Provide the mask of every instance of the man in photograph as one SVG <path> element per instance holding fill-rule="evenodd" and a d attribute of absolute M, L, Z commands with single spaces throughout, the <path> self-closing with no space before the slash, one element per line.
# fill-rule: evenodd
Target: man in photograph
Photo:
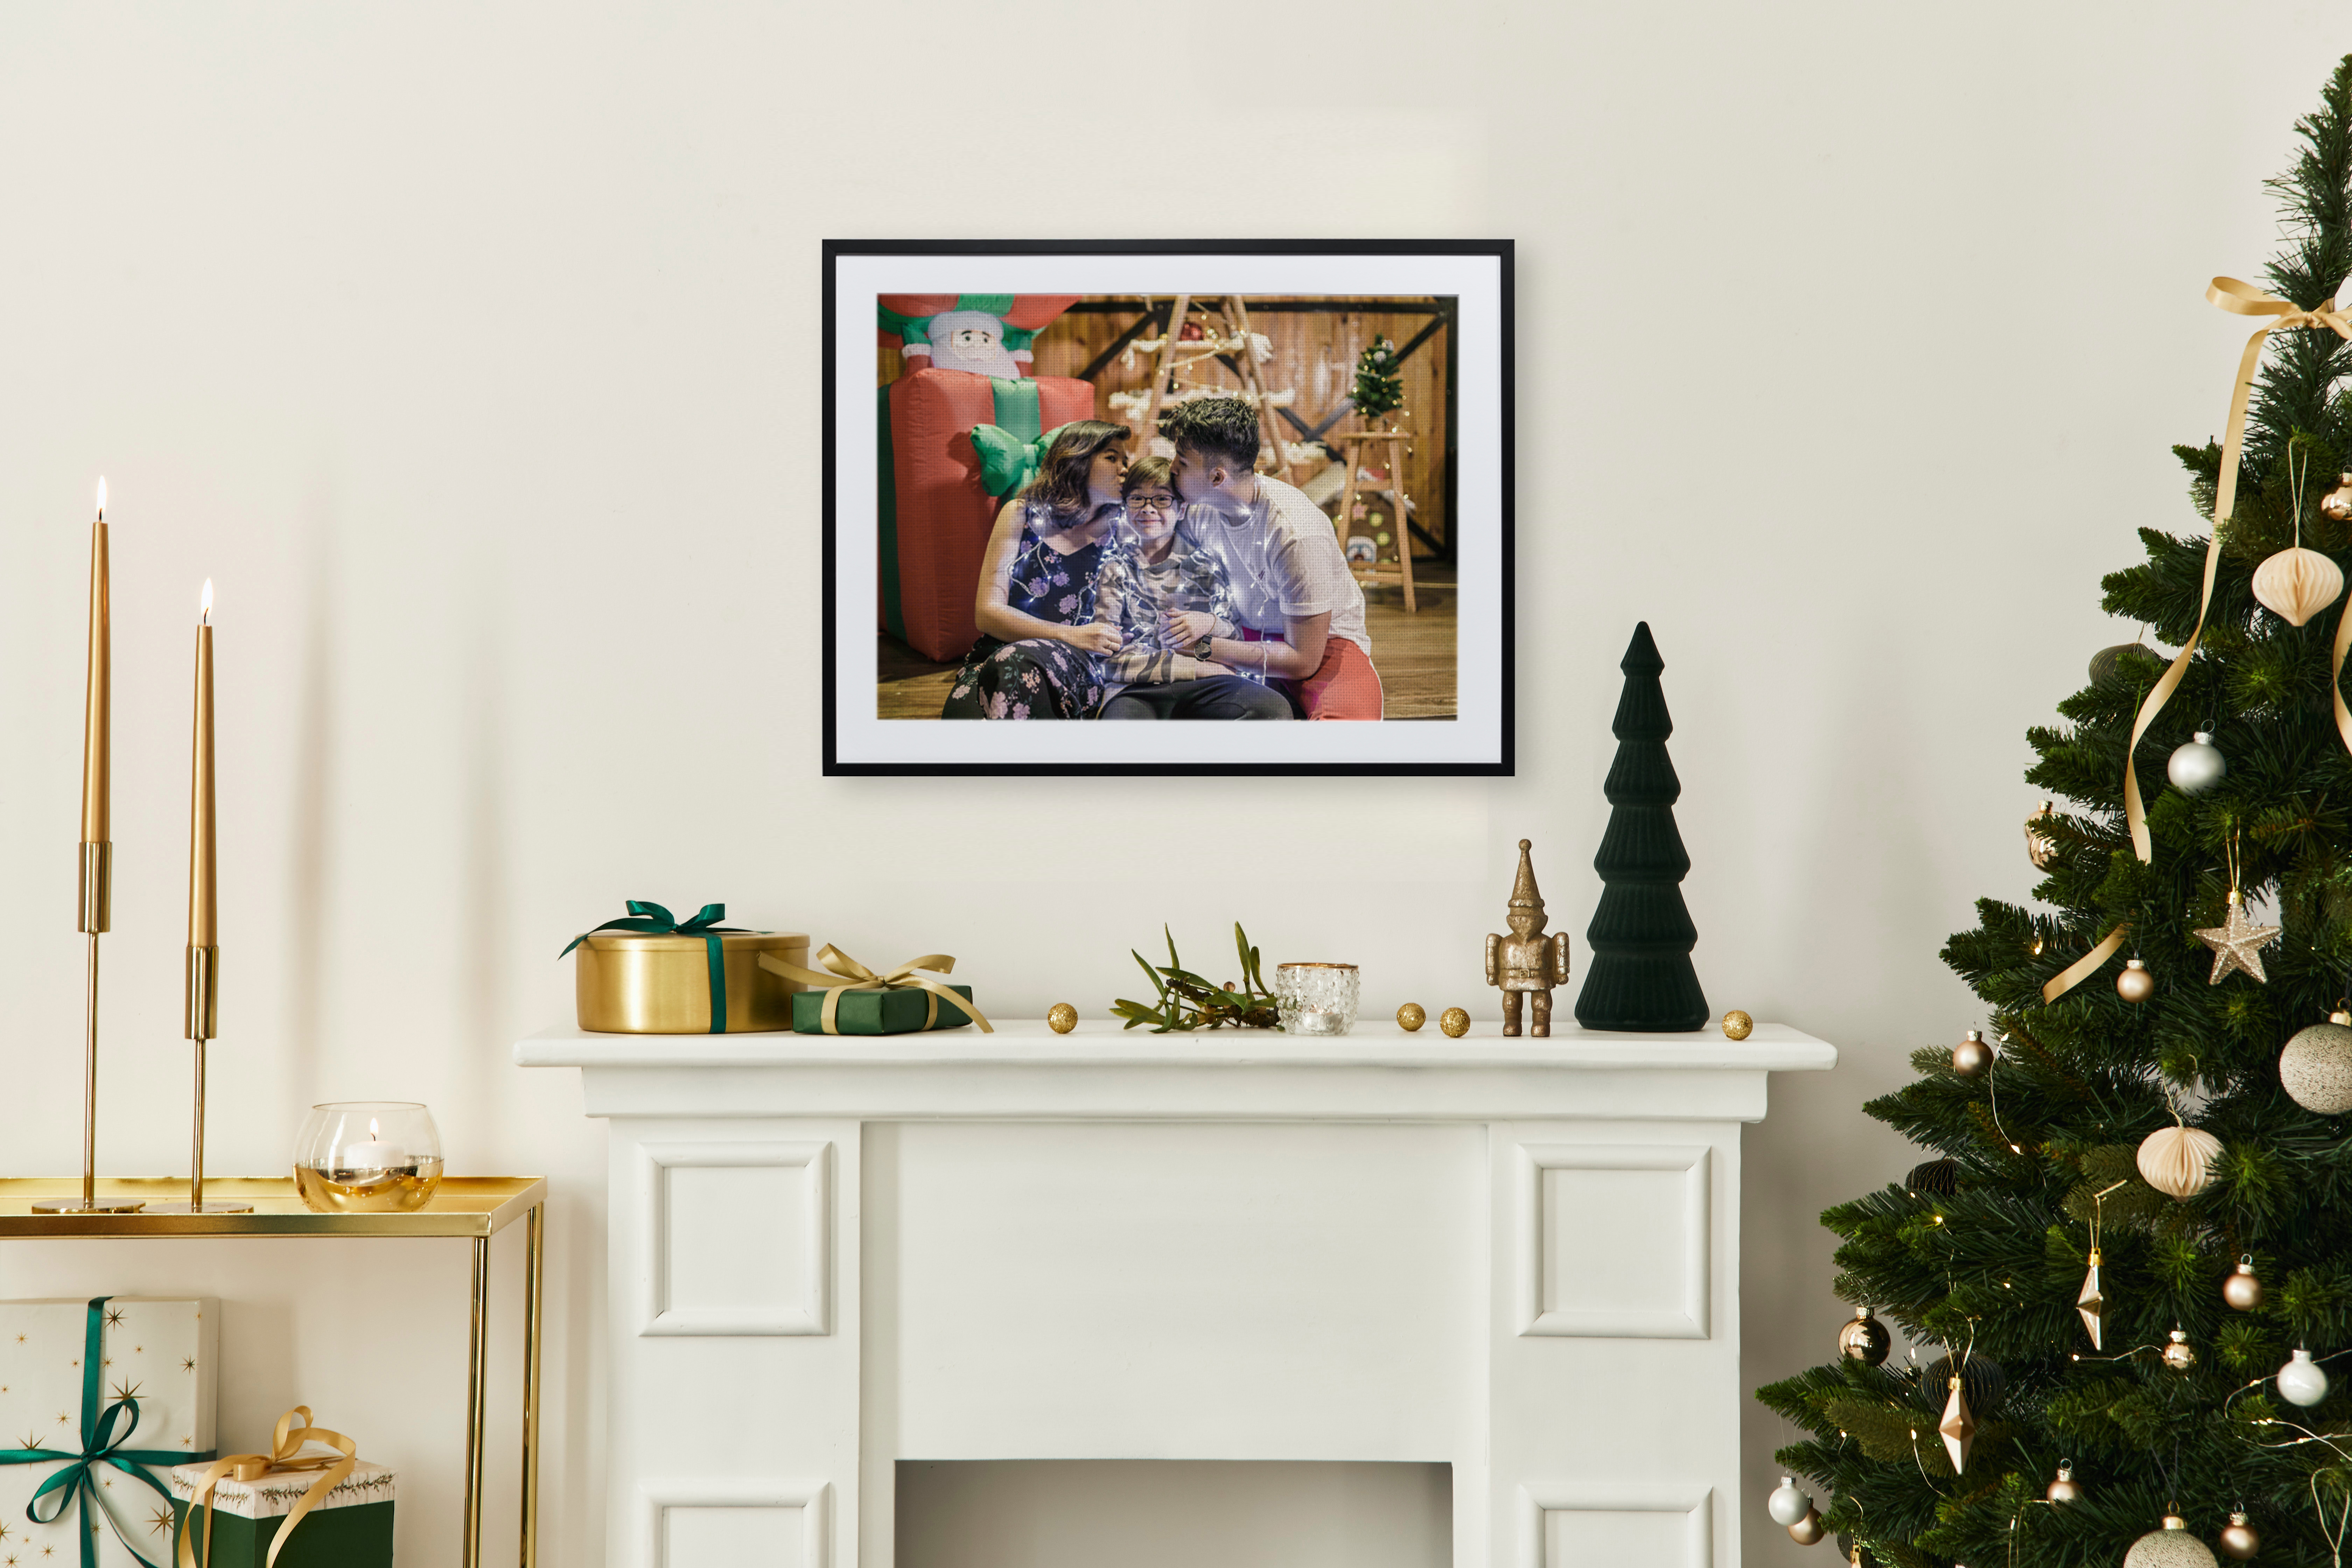
<path fill-rule="evenodd" d="M 1305 719 L 1379 721 L 1383 717 L 1381 685 L 1371 660 L 1363 595 L 1345 558 L 1331 520 L 1297 487 L 1255 471 L 1261 433 L 1256 412 L 1240 397 L 1209 397 L 1181 403 L 1163 416 L 1160 427 L 1175 444 L 1174 486 L 1188 508 L 1185 526 L 1201 545 L 1222 557 L 1230 579 L 1238 637 L 1207 639 L 1205 657 L 1229 668 L 1284 681 Z"/>

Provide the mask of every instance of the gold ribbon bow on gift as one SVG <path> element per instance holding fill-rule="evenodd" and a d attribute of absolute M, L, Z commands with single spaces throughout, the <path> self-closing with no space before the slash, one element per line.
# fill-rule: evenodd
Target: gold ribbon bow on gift
<path fill-rule="evenodd" d="M 909 960 L 879 975 L 828 943 L 815 956 L 830 973 L 798 967 L 764 952 L 758 960 L 762 969 L 826 992 L 822 1012 L 823 1033 L 838 1035 L 837 1016 L 840 1000 L 846 992 L 919 988 L 927 994 L 928 1009 L 924 1028 L 936 1026 L 941 997 L 970 1016 L 983 1032 L 993 1033 L 992 1026 L 975 1005 L 927 974 L 951 974 L 956 960 L 949 954 L 923 954 Z"/>
<path fill-rule="evenodd" d="M 342 1434 L 310 1425 L 311 1412 L 308 1406 L 296 1406 L 281 1415 L 276 1425 L 271 1454 L 229 1455 L 215 1461 L 198 1480 L 190 1502 L 188 1520 L 183 1523 L 177 1554 L 178 1568 L 198 1568 L 194 1547 L 193 1516 L 197 1507 L 205 1510 L 203 1563 L 209 1564 L 215 1489 L 223 1478 L 251 1485 L 277 1472 L 321 1471 L 288 1513 L 270 1545 L 266 1568 L 273 1568 L 279 1553 L 298 1524 L 353 1471 L 357 1464 L 355 1441 Z M 341 1455 L 300 1455 L 300 1450 L 310 1441 L 323 1442 L 339 1450 Z"/>

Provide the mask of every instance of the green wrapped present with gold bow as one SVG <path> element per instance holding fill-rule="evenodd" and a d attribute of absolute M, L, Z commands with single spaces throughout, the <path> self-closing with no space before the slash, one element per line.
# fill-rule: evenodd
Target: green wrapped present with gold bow
<path fill-rule="evenodd" d="M 759 959 L 763 969 L 815 989 L 801 992 L 793 998 L 793 1028 L 802 1034 L 886 1035 L 958 1027 L 972 1024 L 992 1034 L 993 1028 L 973 1002 L 971 986 L 947 982 L 956 961 L 948 954 L 923 954 L 879 974 L 829 944 L 816 953 L 823 971 L 810 970 L 769 954 Z"/>
<path fill-rule="evenodd" d="M 279 1416 L 269 1453 L 231 1455 L 209 1463 L 174 1467 L 170 1478 L 176 1541 L 174 1568 L 393 1568 L 396 1475 L 387 1467 L 358 1460 L 352 1438 L 312 1425 L 309 1406 L 297 1406 Z"/>

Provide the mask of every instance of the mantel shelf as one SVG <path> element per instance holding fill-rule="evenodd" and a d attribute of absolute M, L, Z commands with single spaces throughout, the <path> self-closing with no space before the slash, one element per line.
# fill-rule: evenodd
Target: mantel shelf
<path fill-rule="evenodd" d="M 1738 1043 L 1715 1031 L 1656 1035 L 1559 1029 L 1549 1038 L 1504 1037 L 1491 1021 L 1454 1040 L 1431 1025 L 1411 1035 L 1388 1020 L 1361 1022 L 1349 1037 L 1301 1037 L 1259 1030 L 1158 1035 L 1091 1020 L 1058 1036 L 1040 1019 L 999 1020 L 993 1035 L 971 1028 L 882 1037 L 793 1034 L 617 1035 L 556 1026 L 518 1041 L 514 1057 L 521 1066 L 582 1068 L 592 1116 L 853 1115 L 864 1117 L 1234 1119 L 1501 1119 L 1529 1116 L 1762 1117 L 1767 1073 L 1829 1069 L 1837 1060 L 1834 1047 L 1787 1026 L 1766 1024 Z"/>

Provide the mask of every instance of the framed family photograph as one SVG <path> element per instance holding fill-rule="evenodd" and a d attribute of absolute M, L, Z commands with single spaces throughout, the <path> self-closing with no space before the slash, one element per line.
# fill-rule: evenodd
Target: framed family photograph
<path fill-rule="evenodd" d="M 1513 770 L 1513 251 L 1509 241 L 835 241 L 824 246 L 824 765 L 826 774 L 1297 773 L 1508 775 Z"/>

